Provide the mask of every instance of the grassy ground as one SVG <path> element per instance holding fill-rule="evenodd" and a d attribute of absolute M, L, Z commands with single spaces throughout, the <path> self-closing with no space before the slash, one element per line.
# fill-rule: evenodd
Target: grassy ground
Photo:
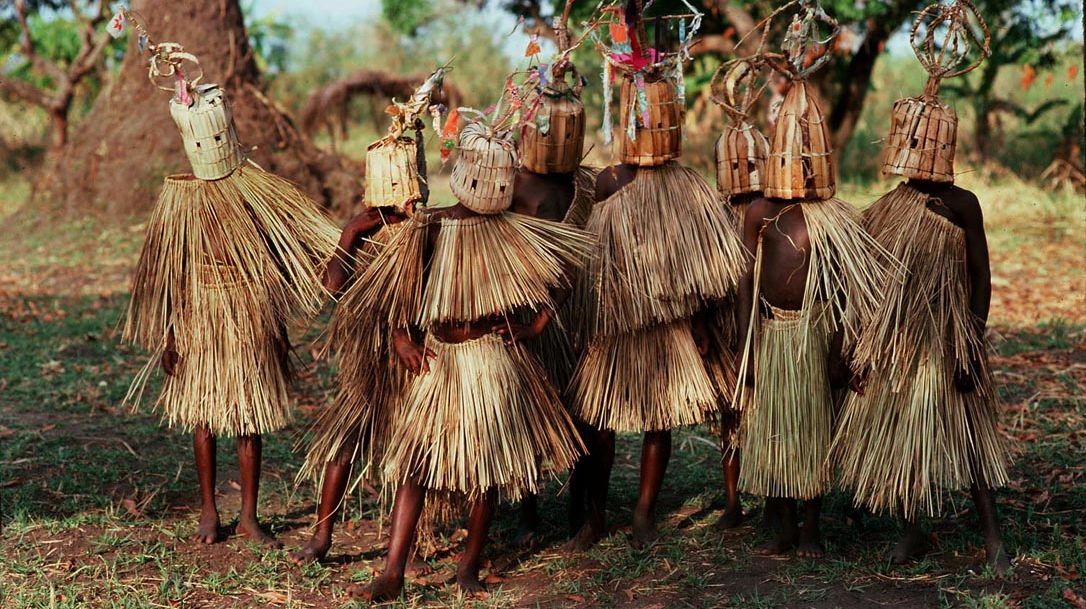
<path fill-rule="evenodd" d="M 1085 486 L 1086 348 L 1081 201 L 1071 195 L 1052 195 L 1009 181 L 981 189 L 979 177 L 964 176 L 963 185 L 976 189 L 985 203 L 995 278 L 993 309 L 994 364 L 1005 432 L 1017 450 L 1012 484 L 999 495 L 1007 542 L 1017 559 L 1013 575 L 1001 581 L 986 571 L 970 504 L 959 495 L 949 516 L 930 524 L 936 550 L 923 562 L 892 568 L 884 558 L 898 531 L 886 518 L 867 518 L 861 529 L 846 520 L 848 497 L 831 495 L 824 513 L 829 555 L 824 561 L 762 558 L 749 551 L 761 538 L 755 523 L 723 534 L 714 528 L 721 498 L 717 450 L 704 430 L 681 430 L 663 496 L 664 539 L 650 550 L 633 551 L 626 538 L 637 478 L 638 438 L 621 439 L 612 486 L 611 513 L 616 532 L 595 550 L 580 556 L 561 555 L 563 500 L 549 492 L 542 507 L 548 533 L 538 550 L 520 555 L 508 547 L 514 525 L 512 510 L 502 510 L 489 551 L 491 595 L 482 601 L 458 598 L 451 580 L 459 535 L 441 539 L 431 562 L 435 573 L 410 583 L 401 606 L 456 607 L 869 607 L 1086 608 Z M 371 519 L 376 510 L 371 499 L 353 501 L 327 564 L 297 569 L 282 551 L 263 551 L 237 537 L 213 547 L 194 547 L 186 541 L 195 529 L 195 483 L 188 438 L 161 428 L 154 413 L 126 413 L 118 405 L 144 356 L 118 343 L 116 327 L 125 307 L 124 279 L 139 245 L 141 225 L 105 227 L 78 217 L 44 227 L 18 211 L 26 186 L 13 180 L 0 185 L 0 213 L 7 229 L 0 236 L 0 553 L 0 607 L 349 607 L 348 587 L 368 581 L 382 560 L 384 537 Z M 332 381 L 330 368 L 302 348 L 299 420 L 291 429 L 266 439 L 262 514 L 289 547 L 303 542 L 312 519 L 313 488 L 293 483 L 300 458 L 292 449 L 305 424 L 327 399 Z M 229 445 L 220 448 L 220 492 L 224 519 L 229 522 L 239 507 L 236 460 Z M 886 184 L 842 189 L 848 201 L 870 201 Z M 747 497 L 746 506 L 755 512 L 759 502 Z"/>

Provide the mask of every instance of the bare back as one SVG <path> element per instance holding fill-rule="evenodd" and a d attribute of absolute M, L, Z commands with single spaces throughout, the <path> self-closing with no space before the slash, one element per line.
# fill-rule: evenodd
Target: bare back
<path fill-rule="evenodd" d="M 574 200 L 575 194 L 574 173 L 554 174 L 538 174 L 521 169 L 516 175 L 512 205 L 510 211 L 528 216 L 555 221 L 563 221 Z"/>
<path fill-rule="evenodd" d="M 747 213 L 744 228 L 744 242 L 752 253 L 756 253 L 760 238 L 762 253 L 762 268 L 759 294 L 764 301 L 777 308 L 795 310 L 802 308 L 810 259 L 810 241 L 801 205 L 796 201 L 789 201 L 760 198 L 753 201 Z"/>

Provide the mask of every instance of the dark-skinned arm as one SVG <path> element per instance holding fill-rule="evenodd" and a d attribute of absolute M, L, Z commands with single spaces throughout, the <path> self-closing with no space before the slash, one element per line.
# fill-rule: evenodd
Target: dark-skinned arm
<path fill-rule="evenodd" d="M 324 284 L 329 293 L 338 296 L 353 273 L 353 260 L 354 254 L 366 238 L 371 236 L 384 225 L 398 223 L 407 217 L 393 208 L 368 208 L 348 221 L 341 233 L 336 253 L 326 268 L 324 276 Z"/>
<path fill-rule="evenodd" d="M 410 325 L 392 329 L 392 335 L 393 349 L 400 363 L 413 374 L 424 374 L 430 371 L 429 359 L 436 356 L 435 352 L 425 346 L 425 333 L 419 328 Z M 432 246 L 436 238 L 440 223 L 434 222 L 427 227 L 428 234 L 422 255 L 424 260 L 423 269 L 429 269 L 432 255 Z M 424 292 L 428 277 L 424 275 L 420 289 Z"/>
<path fill-rule="evenodd" d="M 990 309 L 991 291 L 991 277 L 988 246 L 983 224 L 983 216 L 979 202 L 973 193 L 968 193 L 964 202 L 959 211 L 965 238 L 966 266 L 970 287 L 969 302 L 975 334 L 979 338 L 983 337 Z M 968 393 L 976 388 L 977 373 L 981 368 L 980 358 L 983 354 L 978 352 L 970 354 L 971 358 L 966 369 L 959 369 L 954 380 L 959 392 Z"/>
<path fill-rule="evenodd" d="M 748 387 L 753 387 L 753 364 L 755 355 L 753 351 L 753 340 L 749 345 L 747 339 L 750 329 L 750 320 L 754 305 L 754 278 L 755 258 L 760 230 L 764 220 L 764 215 L 760 207 L 756 204 L 752 204 L 746 215 L 743 230 L 743 243 L 749 254 L 747 269 L 739 281 L 737 302 L 738 314 L 737 324 L 739 345 L 737 366 L 741 365 L 745 353 L 748 363 L 745 376 L 741 381 Z"/>

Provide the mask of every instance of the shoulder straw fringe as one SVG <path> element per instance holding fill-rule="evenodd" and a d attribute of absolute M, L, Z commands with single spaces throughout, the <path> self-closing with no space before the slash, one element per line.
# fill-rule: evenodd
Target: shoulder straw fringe
<path fill-rule="evenodd" d="M 703 422 L 716 405 L 717 394 L 692 337 L 689 319 L 622 334 L 595 336 L 583 355 L 572 382 L 572 409 L 576 416 L 598 428 L 622 432 L 664 430 Z"/>
<path fill-rule="evenodd" d="M 330 329 L 333 336 L 340 335 L 344 341 L 357 332 L 357 328 L 370 326 L 378 319 L 383 320 L 389 328 L 406 328 L 413 324 L 421 307 L 424 266 L 424 256 L 431 220 L 423 214 L 417 214 L 401 223 L 402 227 L 390 236 L 387 243 L 358 275 L 351 288 L 341 299 Z"/>
<path fill-rule="evenodd" d="M 620 334 L 689 317 L 708 302 L 720 299 L 734 289 L 746 265 L 747 256 L 739 238 L 721 206 L 718 193 L 694 170 L 670 162 L 658 168 L 639 168 L 633 181 L 606 200 L 596 204 L 586 228 L 600 239 L 600 255 L 590 263 L 581 287 L 579 298 L 591 328 L 588 334 Z"/>
<path fill-rule="evenodd" d="M 816 303 L 801 311 L 773 310 L 773 317 L 760 319 L 753 392 L 743 392 L 744 406 L 740 431 L 742 458 L 739 482 L 740 490 L 762 496 L 807 499 L 817 497 L 829 490 L 831 480 L 827 459 L 832 436 L 833 402 L 827 371 L 829 344 L 833 325 L 829 308 L 823 303 Z"/>
<path fill-rule="evenodd" d="M 983 336 L 978 335 L 969 304 L 969 282 L 962 229 L 926 208 L 928 196 L 902 183 L 865 212 L 865 223 L 875 237 L 908 269 L 907 282 L 889 289 L 879 316 L 866 327 L 857 347 L 857 357 L 870 371 L 864 395 L 849 394 L 834 442 L 833 461 L 840 467 L 842 484 L 854 491 L 856 503 L 877 511 L 903 512 L 906 517 L 940 514 L 946 490 L 962 490 L 979 481 L 996 488 L 1007 483 L 1007 448 L 997 429 L 998 422 Z M 961 394 L 953 382 L 955 371 L 974 358 L 980 363 L 974 392 Z"/>
<path fill-rule="evenodd" d="M 135 379 L 125 400 L 137 405 L 172 331 L 182 360 L 178 375 L 166 378 L 158 404 L 170 424 L 186 430 L 204 424 L 218 435 L 265 433 L 282 427 L 288 421 L 285 326 L 289 321 L 317 313 L 325 298 L 320 272 L 335 250 L 338 230 L 301 191 L 284 179 L 245 164 L 223 179 L 205 182 L 190 175 L 168 177 L 147 226 L 147 235 L 135 273 L 123 338 L 153 351 L 151 359 Z"/>
<path fill-rule="evenodd" d="M 588 233 L 569 225 L 509 212 L 491 216 L 480 216 L 463 219 L 442 219 L 426 284 L 419 323 L 424 327 L 440 322 L 478 320 L 489 316 L 507 314 L 521 308 L 536 310 L 553 303 L 552 289 L 570 287 L 569 269 L 582 266 L 592 253 L 594 245 Z"/>
<path fill-rule="evenodd" d="M 595 184 L 600 169 L 595 167 L 582 166 L 578 167 L 574 174 L 574 193 L 573 200 L 562 222 L 581 228 L 585 228 L 595 203 Z"/>
<path fill-rule="evenodd" d="M 401 415 L 397 417 L 386 464 L 388 481 L 398 483 L 417 475 L 426 489 L 467 495 L 469 500 L 477 499 L 490 488 L 499 488 L 511 501 L 539 490 L 539 481 L 543 474 L 568 469 L 584 450 L 574 426 L 537 361 L 519 345 L 506 345 L 500 337 L 494 334 L 457 344 L 442 343 L 431 337 L 426 345 L 435 352 L 430 372 L 414 378 Z"/>
<path fill-rule="evenodd" d="M 407 382 L 406 373 L 394 358 L 391 343 L 391 333 L 384 319 L 378 316 L 358 316 L 351 311 L 361 284 L 357 281 L 350 284 L 340 304 L 333 313 L 328 332 L 328 347 L 335 352 L 338 363 L 338 389 L 335 401 L 322 410 L 304 439 L 308 446 L 305 462 L 298 473 L 298 480 L 311 479 L 322 485 L 325 465 L 332 460 L 345 460 L 352 464 L 353 474 L 349 492 L 362 482 L 377 483 L 380 478 L 380 461 L 385 445 L 390 416 L 400 401 Z M 364 273 L 366 261 L 371 261 L 382 248 L 406 227 L 407 222 L 384 226 L 370 237 L 357 256 L 359 260 L 355 273 Z"/>

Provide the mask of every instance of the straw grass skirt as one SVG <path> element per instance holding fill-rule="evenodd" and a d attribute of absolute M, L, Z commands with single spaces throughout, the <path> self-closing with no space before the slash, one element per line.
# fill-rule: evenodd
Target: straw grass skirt
<path fill-rule="evenodd" d="M 865 224 L 890 253 L 903 263 L 908 272 L 906 281 L 888 291 L 880 316 L 864 330 L 856 349 L 856 360 L 869 371 L 865 395 L 849 394 L 834 442 L 833 462 L 840 468 L 842 485 L 854 491 L 856 503 L 877 511 L 899 512 L 908 517 L 940 514 L 946 490 L 964 489 L 979 481 L 996 488 L 1007 483 L 1007 448 L 997 429 L 998 422 L 984 339 L 969 307 L 969 284 L 963 231 L 949 220 L 927 209 L 929 196 L 903 184 L 874 204 L 864 215 Z M 964 394 L 955 389 L 954 374 L 972 361 L 980 365 L 975 377 L 976 391 Z"/>
<path fill-rule="evenodd" d="M 326 296 L 321 280 L 322 269 L 334 253 L 339 232 L 310 199 L 288 181 L 246 163 L 221 180 L 207 181 L 188 175 L 168 176 L 147 225 L 146 236 L 134 278 L 123 338 L 152 351 L 152 357 L 134 381 L 125 400 L 137 405 L 172 333 L 181 362 L 177 376 L 167 377 L 157 405 L 170 425 L 187 430 L 204 425 L 217 435 L 263 434 L 283 427 L 289 418 L 286 327 L 289 322 L 317 313 Z"/>
<path fill-rule="evenodd" d="M 386 478 L 396 484 L 415 476 L 427 490 L 465 495 L 472 501 L 495 487 L 511 500 L 539 491 L 539 482 L 544 474 L 568 469 L 584 451 L 576 430 L 539 364 L 521 345 L 507 345 L 498 335 L 491 335 L 457 344 L 444 343 L 431 337 L 426 344 L 437 355 L 430 360 L 430 372 L 417 376 L 408 390 L 402 411 L 397 417 L 386 463 Z"/>
<path fill-rule="evenodd" d="M 761 496 L 805 499 L 816 498 L 830 489 L 830 470 L 827 464 L 833 429 L 833 401 L 827 373 L 827 363 L 833 324 L 829 307 L 815 304 L 807 312 L 772 309 L 772 317 L 762 317 L 756 343 L 755 387 L 751 393 L 740 392 L 744 401 L 740 434 L 743 459 L 740 467 L 739 490 Z"/>
<path fill-rule="evenodd" d="M 573 382 L 572 410 L 576 416 L 599 429 L 632 432 L 664 430 L 705 422 L 717 405 L 717 393 L 693 339 L 689 320 L 681 320 L 619 335 L 598 335 L 592 339 L 577 368 Z"/>

